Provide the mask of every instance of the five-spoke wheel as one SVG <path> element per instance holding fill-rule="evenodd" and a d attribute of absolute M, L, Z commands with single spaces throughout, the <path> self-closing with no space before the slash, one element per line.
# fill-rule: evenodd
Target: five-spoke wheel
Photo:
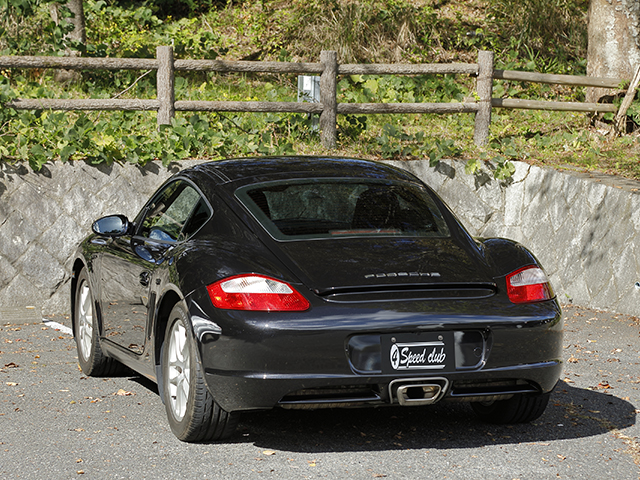
<path fill-rule="evenodd" d="M 191 442 L 225 439 L 234 432 L 238 421 L 238 413 L 225 411 L 216 403 L 207 387 L 197 355 L 195 344 L 189 330 L 188 315 L 182 304 L 177 304 L 171 312 L 165 333 L 162 356 L 163 395 L 169 423 L 174 434 L 181 440 Z"/>

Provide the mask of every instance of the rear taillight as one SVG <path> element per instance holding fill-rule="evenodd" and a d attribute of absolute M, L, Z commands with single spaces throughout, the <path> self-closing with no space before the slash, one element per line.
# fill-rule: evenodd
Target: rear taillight
<path fill-rule="evenodd" d="M 553 298 L 553 292 L 548 279 L 545 273 L 541 268 L 534 266 L 527 266 L 513 272 L 506 276 L 508 298 L 514 303 L 532 303 L 547 300 Z"/>
<path fill-rule="evenodd" d="M 212 284 L 207 287 L 209 295 L 214 306 L 221 309 L 262 311 L 303 311 L 308 309 L 310 305 L 308 300 L 287 283 L 261 275 L 249 274 L 226 278 Z"/>

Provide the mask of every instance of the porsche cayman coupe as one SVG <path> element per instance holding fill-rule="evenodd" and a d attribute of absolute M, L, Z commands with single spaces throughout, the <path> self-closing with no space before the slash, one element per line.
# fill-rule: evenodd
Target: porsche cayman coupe
<path fill-rule="evenodd" d="M 498 238 L 473 238 L 431 188 L 407 171 L 375 162 L 352 159 L 292 157 L 240 159 L 206 163 L 181 171 L 160 187 L 133 220 L 114 214 L 95 221 L 92 233 L 80 244 L 74 261 L 71 294 L 73 326 L 80 366 L 86 375 L 113 376 L 123 365 L 156 382 L 174 435 L 185 441 L 215 441 L 233 434 L 241 411 L 275 408 L 327 408 L 388 405 L 421 406 L 449 400 L 467 401 L 482 419 L 496 423 L 529 422 L 542 414 L 561 372 L 562 331 L 561 312 L 545 272 L 533 254 L 516 242 Z"/>

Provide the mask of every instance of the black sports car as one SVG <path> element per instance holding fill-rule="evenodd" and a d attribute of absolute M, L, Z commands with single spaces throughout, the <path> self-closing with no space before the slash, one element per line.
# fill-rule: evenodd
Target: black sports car
<path fill-rule="evenodd" d="M 173 433 L 185 442 L 221 439 L 233 434 L 241 410 L 398 405 L 427 405 L 443 400 L 467 400 L 482 419 L 500 423 L 527 422 L 541 416 L 561 372 L 562 332 L 561 312 L 546 275 L 535 257 L 520 244 L 504 239 L 473 239 L 432 189 L 406 171 L 375 162 L 351 159 L 298 157 L 243 159 L 205 163 L 173 175 L 153 196 L 132 222 L 120 214 L 101 218 L 79 248 L 73 266 L 71 297 L 79 364 L 86 375 L 111 375 L 124 365 L 157 382 Z"/>

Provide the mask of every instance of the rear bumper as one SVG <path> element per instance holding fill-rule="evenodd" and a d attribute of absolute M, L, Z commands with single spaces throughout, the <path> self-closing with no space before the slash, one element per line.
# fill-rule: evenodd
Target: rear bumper
<path fill-rule="evenodd" d="M 213 373 L 206 373 L 206 381 L 219 404 L 227 411 L 243 410 L 268 409 L 278 406 L 293 408 L 314 408 L 389 405 L 398 404 L 397 387 L 403 385 L 426 384 L 444 384 L 442 393 L 432 402 L 443 400 L 466 401 L 480 401 L 508 397 L 514 394 L 537 394 L 549 392 L 553 389 L 561 373 L 562 365 L 558 362 L 543 363 L 474 372 L 450 373 L 435 376 L 386 376 L 364 377 L 358 375 L 336 376 L 306 375 L 274 375 L 266 374 L 239 376 L 225 376 Z M 393 381 L 396 388 L 391 391 L 389 387 Z"/>
<path fill-rule="evenodd" d="M 485 300 L 465 303 L 465 311 L 497 312 L 493 314 L 459 314 L 460 305 L 440 306 L 438 312 L 418 312 L 406 303 L 369 306 L 337 306 L 319 303 L 306 312 L 287 314 L 260 312 L 233 312 L 214 309 L 206 297 L 198 297 L 197 292 L 189 300 L 193 330 L 208 388 L 218 403 L 227 411 L 267 409 L 277 406 L 300 408 L 397 404 L 397 386 L 420 384 L 442 384 L 442 389 L 433 400 L 477 400 L 501 398 L 518 393 L 537 394 L 552 391 L 560 376 L 562 368 L 562 326 L 560 309 L 555 301 L 525 306 L 511 306 L 501 309 Z M 423 370 L 390 372 L 381 365 L 380 358 L 388 354 L 381 339 L 387 334 L 400 335 L 414 332 L 451 332 L 455 341 L 456 363 L 436 372 Z M 477 344 L 458 344 L 461 338 L 480 339 Z M 478 360 L 468 361 L 470 352 L 476 352 Z M 366 342 L 352 342 L 353 338 L 363 338 Z"/>

